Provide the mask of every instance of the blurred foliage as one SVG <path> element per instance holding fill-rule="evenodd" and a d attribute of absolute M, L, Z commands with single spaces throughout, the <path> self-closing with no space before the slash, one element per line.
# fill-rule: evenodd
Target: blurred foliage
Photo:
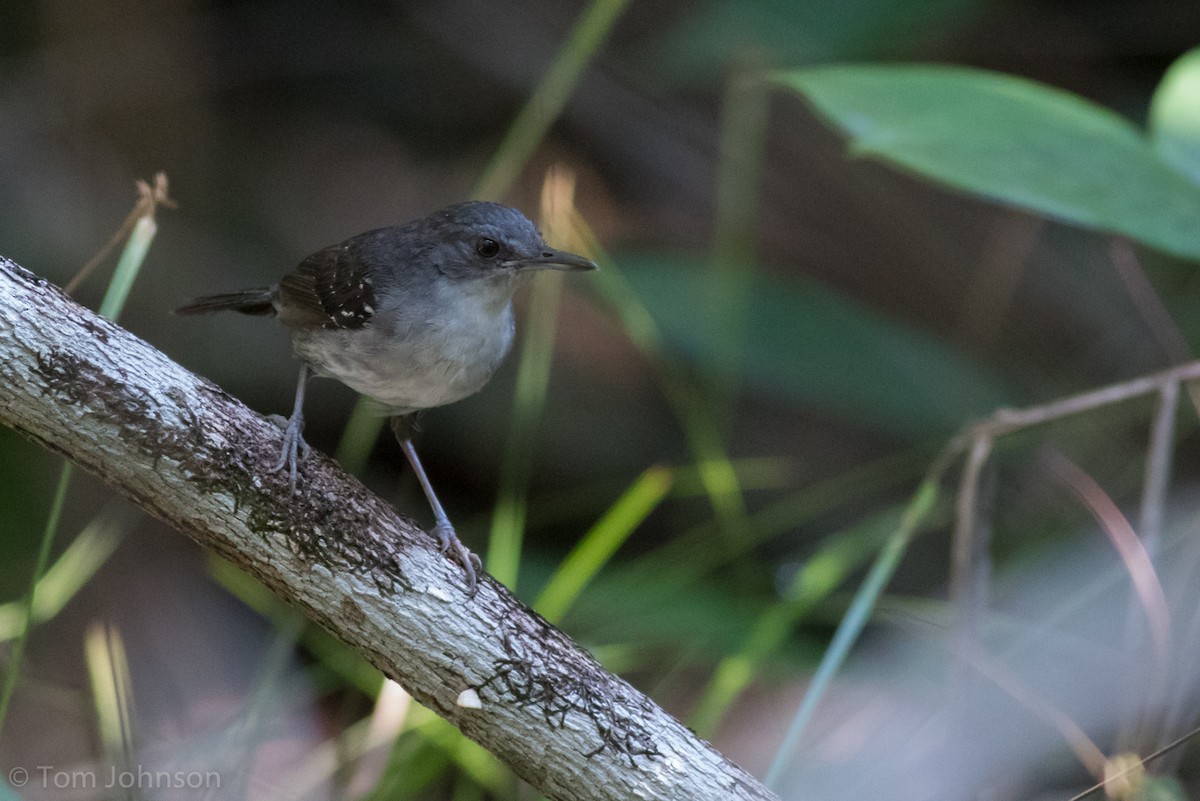
<path fill-rule="evenodd" d="M 759 0 L 747 3 L 736 0 L 706 0 L 655 43 L 654 60 L 659 69 L 679 79 L 711 81 L 719 76 L 721 69 L 751 54 L 775 64 L 802 65 L 817 62 L 869 58 L 910 52 L 944 34 L 948 27 L 962 23 L 963 18 L 987 5 L 987 0 L 819 0 L 812 2 L 793 2 L 789 0 Z"/>
<path fill-rule="evenodd" d="M 677 352 L 708 368 L 735 369 L 753 391 L 771 394 L 789 403 L 819 411 L 863 429 L 906 440 L 949 434 L 967 421 L 1014 401 L 1003 378 L 946 343 L 900 321 L 890 320 L 847 297 L 802 279 L 781 280 L 754 270 L 744 286 L 748 297 L 726 301 L 745 306 L 740 349 L 734 358 L 724 358 L 727 332 L 696 313 L 705 307 L 707 290 L 689 256 L 631 255 L 621 256 L 622 267 L 640 297 Z"/>
<path fill-rule="evenodd" d="M 185 1 L 112 10 L 61 2 L 24 3 L 2 13 L 0 160 L 0 251 L 51 277 L 69 276 L 119 217 L 128 179 L 161 166 L 173 173 L 184 210 L 169 219 L 130 298 L 128 325 L 265 412 L 283 409 L 294 379 L 279 333 L 233 320 L 186 328 L 164 314 L 189 293 L 272 279 L 315 246 L 482 190 L 528 210 L 547 163 L 567 161 L 578 173 L 580 215 L 612 258 L 590 287 L 569 287 L 555 313 L 560 339 L 542 387 L 547 417 L 516 430 L 527 462 L 515 481 L 523 596 L 543 587 L 547 611 L 606 662 L 700 725 L 752 769 L 763 771 L 793 708 L 781 699 L 826 662 L 792 730 L 803 731 L 814 708 L 846 701 L 833 679 L 851 645 L 881 610 L 951 625 L 954 610 L 939 600 L 948 561 L 944 525 L 915 542 L 895 518 L 941 439 L 978 415 L 1162 367 L 1168 357 L 1159 332 L 1200 343 L 1199 216 L 1200 51 L 1193 50 L 1195 5 L 1154 0 L 1135 16 L 1117 5 L 927 0 L 526 3 L 500 13 L 482 2 L 191 4 Z M 153 695 L 157 662 L 195 647 L 276 669 L 296 634 L 317 704 L 290 693 L 287 704 L 321 722 L 321 742 L 294 740 L 327 757 L 335 784 L 362 759 L 363 709 L 378 701 L 379 673 L 316 627 L 305 628 L 257 582 L 212 559 L 210 570 L 222 589 L 281 632 L 274 637 L 202 641 L 203 607 L 170 618 L 175 575 L 138 553 L 149 604 L 116 579 L 105 590 L 138 619 L 169 618 L 132 665 L 135 694 Z M 1045 440 L 1085 461 L 1121 505 L 1136 504 L 1147 408 L 1138 406 L 1009 440 L 997 458 L 996 557 L 1025 573 L 1091 522 L 1030 457 Z M 487 756 L 424 710 L 409 710 L 370 798 L 521 797 L 528 794 Z M 506 399 L 504 375 L 485 395 L 428 418 L 434 480 L 467 519 L 483 520 L 494 497 L 502 434 L 521 401 Z M 0 594 L 12 599 L 27 583 L 52 482 L 53 460 L 0 431 Z M 70 663 L 89 618 L 107 612 L 83 582 L 103 584 L 109 552 L 84 539 L 47 577 L 58 619 L 39 624 L 27 667 L 44 687 L 71 687 L 48 667 Z M 395 452 L 364 435 L 347 457 L 381 493 L 393 493 Z M 896 703 L 912 699 L 888 682 L 903 669 L 884 660 L 853 680 Z M 1105 244 L 1114 231 L 1146 247 L 1132 273 L 1114 271 Z M 281 694 L 259 680 L 173 707 L 244 694 L 253 716 Z M 1081 227 L 1014 224 L 992 201 Z M 850 148 L 792 102 L 779 102 L 778 87 L 804 97 Z M 1118 592 L 1100 593 L 1063 579 L 1081 607 Z M 310 414 L 316 438 L 341 422 L 328 409 Z M 1193 487 L 1196 463 L 1183 448 L 1177 483 Z M 188 663 L 167 684 L 204 683 Z M 6 731 L 0 757 L 22 746 Z M 913 66 L 920 60 L 989 68 Z"/>
<path fill-rule="evenodd" d="M 671 472 L 661 467 L 653 467 L 644 472 L 596 524 L 584 535 L 547 582 L 533 606 L 552 623 L 558 623 L 577 599 L 581 592 L 629 537 L 646 519 L 662 501 L 670 489 L 673 477 Z"/>
<path fill-rule="evenodd" d="M 822 114 L 849 135 L 852 155 L 889 160 L 926 178 L 1064 221 L 1126 236 L 1151 247 L 1200 261 L 1200 184 L 1175 169 L 1200 158 L 1200 132 L 1194 105 L 1199 93 L 1187 87 L 1188 61 L 1184 61 L 1156 108 L 1155 139 L 1146 138 L 1129 122 L 1110 111 L 1068 93 L 1010 76 L 946 67 L 918 66 L 860 66 L 826 67 L 780 74 L 778 82 L 806 96 Z"/>
<path fill-rule="evenodd" d="M 1200 186 L 1200 47 L 1180 57 L 1167 71 L 1151 101 L 1149 120 L 1152 141 L 1162 158 L 1195 183 Z"/>
<path fill-rule="evenodd" d="M 27 582 L 30 561 L 38 549 L 37 535 L 53 488 L 45 479 L 53 462 L 49 455 L 6 428 L 0 428 L 0 499 L 0 530 L 7 558 L 0 561 L 0 600 L 9 600 L 18 596 Z"/>

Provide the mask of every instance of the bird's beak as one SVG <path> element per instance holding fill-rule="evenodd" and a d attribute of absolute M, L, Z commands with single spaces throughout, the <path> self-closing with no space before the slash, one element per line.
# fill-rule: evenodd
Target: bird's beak
<path fill-rule="evenodd" d="M 540 254 L 533 257 L 508 261 L 505 266 L 511 267 L 519 271 L 544 270 L 553 270 L 574 271 L 595 270 L 599 267 L 590 260 L 574 254 L 545 247 Z"/>

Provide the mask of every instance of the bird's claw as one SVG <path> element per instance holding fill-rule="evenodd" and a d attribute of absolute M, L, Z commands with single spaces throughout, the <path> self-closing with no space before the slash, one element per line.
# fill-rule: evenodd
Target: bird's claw
<path fill-rule="evenodd" d="M 482 570 L 482 563 L 479 557 L 463 545 L 457 536 L 452 524 L 447 519 L 439 520 L 432 533 L 438 541 L 439 547 L 439 553 L 445 554 L 449 552 L 450 558 L 462 566 L 466 575 L 469 596 L 474 596 L 477 589 L 477 573 Z"/>
<path fill-rule="evenodd" d="M 287 466 L 289 474 L 289 486 L 290 492 L 294 493 L 297 485 L 299 463 L 309 456 L 311 448 L 303 438 L 303 419 L 294 416 L 288 420 L 279 415 L 271 415 L 268 419 L 280 426 L 284 431 L 284 440 L 279 459 L 269 470 L 273 473 L 278 472 Z"/>

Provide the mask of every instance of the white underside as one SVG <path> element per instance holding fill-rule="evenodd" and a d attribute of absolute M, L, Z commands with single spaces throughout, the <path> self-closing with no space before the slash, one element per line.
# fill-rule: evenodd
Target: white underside
<path fill-rule="evenodd" d="M 400 313 L 389 314 L 385 304 L 365 328 L 345 330 L 293 330 L 294 352 L 320 375 L 335 378 L 383 406 L 387 414 L 398 415 L 448 404 L 478 392 L 491 377 L 511 347 L 514 331 L 510 288 L 499 299 L 493 287 L 478 287 L 482 292 L 459 292 L 437 304 L 439 313 L 418 321 L 406 321 Z"/>

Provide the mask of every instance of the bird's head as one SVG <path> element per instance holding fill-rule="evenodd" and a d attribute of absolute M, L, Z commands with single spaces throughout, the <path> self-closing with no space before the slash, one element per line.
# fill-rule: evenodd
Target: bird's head
<path fill-rule="evenodd" d="M 492 278 L 511 278 L 526 272 L 540 270 L 556 270 L 573 271 L 597 269 L 597 265 L 584 257 L 549 247 L 532 222 L 516 209 L 491 202 L 471 201 L 450 206 L 422 220 L 430 239 L 432 260 L 440 272 L 453 279 Z"/>

